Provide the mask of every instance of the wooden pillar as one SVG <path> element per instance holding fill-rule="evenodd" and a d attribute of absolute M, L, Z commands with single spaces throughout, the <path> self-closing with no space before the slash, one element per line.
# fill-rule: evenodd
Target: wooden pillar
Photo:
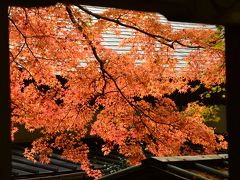
<path fill-rule="evenodd" d="M 0 59 L 0 179 L 3 180 L 10 180 L 11 174 L 11 156 L 10 133 L 10 91 L 9 68 L 9 59 L 8 36 L 8 7 L 7 3 L 3 1 L 2 3 L 1 1 L 0 12 L 0 38 L 1 36 L 0 45 L 1 50 Z"/>
<path fill-rule="evenodd" d="M 225 30 L 226 30 L 225 39 L 226 37 L 226 65 L 227 75 L 226 79 L 227 87 L 227 130 L 229 134 L 229 172 L 230 176 L 229 179 L 240 179 L 239 165 L 240 161 L 240 25 L 227 25 Z"/>

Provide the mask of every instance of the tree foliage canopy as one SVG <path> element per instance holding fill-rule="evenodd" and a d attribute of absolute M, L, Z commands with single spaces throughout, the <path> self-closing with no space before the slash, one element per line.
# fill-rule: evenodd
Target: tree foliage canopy
<path fill-rule="evenodd" d="M 167 97 L 177 89 L 179 92 L 196 91 L 188 84 L 188 80 L 198 80 L 207 87 L 212 87 L 225 81 L 224 51 L 220 47 L 223 42 L 220 31 L 209 29 L 195 29 L 173 30 L 170 23 L 162 23 L 157 13 L 150 13 L 113 9 L 107 9 L 100 14 L 95 13 L 80 5 L 69 5 L 57 4 L 56 6 L 45 8 L 25 8 L 9 7 L 9 14 L 11 82 L 12 138 L 17 131 L 16 124 L 22 124 L 29 131 L 41 130 L 42 137 L 32 142 L 32 149 L 27 149 L 25 155 L 30 159 L 34 160 L 34 155 L 39 154 L 41 162 L 49 162 L 49 157 L 55 148 L 63 151 L 62 156 L 70 160 L 81 163 L 82 167 L 90 176 L 98 177 L 102 174 L 98 171 L 90 169 L 91 164 L 88 158 L 89 147 L 82 141 L 86 137 L 99 137 L 105 142 L 101 149 L 106 155 L 116 148 L 122 154 L 128 158 L 130 164 L 136 164 L 145 158 L 145 150 L 156 156 L 192 154 L 197 153 L 188 146 L 186 142 L 202 145 L 201 154 L 211 154 L 222 148 L 226 148 L 226 143 L 221 136 L 216 136 L 213 129 L 204 125 L 202 113 L 202 106 L 190 103 L 184 111 L 179 111 L 173 100 Z M 120 26 L 131 29 L 132 36 L 121 41 L 121 46 L 130 45 L 130 51 L 121 54 L 102 45 L 103 32 L 110 31 L 121 37 Z M 174 54 L 176 48 L 191 48 L 191 53 L 184 59 L 189 64 L 180 70 L 176 68 L 178 61 Z M 196 113 L 191 113 L 192 108 L 199 109 Z M 140 65 L 135 65 L 137 60 L 141 61 Z M 98 21 L 92 21 L 93 16 Z M 82 66 L 80 62 L 85 62 Z"/>

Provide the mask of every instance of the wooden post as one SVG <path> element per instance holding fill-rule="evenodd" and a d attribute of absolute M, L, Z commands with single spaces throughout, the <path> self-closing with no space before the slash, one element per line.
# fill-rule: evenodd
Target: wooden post
<path fill-rule="evenodd" d="M 240 136 L 240 25 L 227 25 L 225 30 L 226 30 L 225 39 L 226 37 L 226 69 L 227 73 L 226 77 L 227 91 L 227 130 L 229 134 L 229 179 L 240 179 L 240 174 L 238 165 L 240 162 L 240 142 L 239 144 Z"/>
<path fill-rule="evenodd" d="M 0 112 L 0 165 L 0 179 L 3 180 L 10 180 L 11 174 L 11 161 L 10 128 L 10 91 L 9 68 L 9 57 L 8 34 L 8 7 L 7 3 L 3 1 L 1 4 L 0 9 L 0 34 L 1 39 L 0 42 L 1 53 L 0 58 Z"/>

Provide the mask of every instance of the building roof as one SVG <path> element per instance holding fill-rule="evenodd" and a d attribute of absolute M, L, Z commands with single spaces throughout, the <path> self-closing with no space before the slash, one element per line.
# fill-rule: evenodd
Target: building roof
<path fill-rule="evenodd" d="M 112 174 L 102 177 L 101 180 L 124 180 L 129 179 L 133 180 L 162 179 L 190 179 L 209 180 L 207 179 L 216 180 L 223 180 L 228 178 L 228 154 L 220 154 L 218 155 L 208 155 L 186 156 L 162 157 L 156 157 L 148 158 L 142 161 L 141 165 L 136 166 L 128 168 Z"/>
<path fill-rule="evenodd" d="M 34 163 L 34 162 L 26 159 L 23 154 L 25 145 L 18 145 L 14 144 L 12 150 L 12 179 L 20 180 L 21 179 L 35 180 L 40 179 L 54 179 L 58 178 L 65 179 L 69 178 L 73 179 L 75 177 L 78 179 L 91 179 L 86 174 L 81 168 L 80 164 L 74 163 L 63 158 L 62 159 L 59 153 L 55 153 L 51 156 L 51 160 L 49 164 L 43 164 L 39 162 Z M 90 151 L 89 158 L 92 164 L 94 169 L 100 169 L 104 174 L 108 174 L 125 167 L 124 161 L 123 157 L 119 155 L 111 154 L 107 156 L 103 156 L 103 155 L 100 151 L 96 150 L 97 151 Z"/>
<path fill-rule="evenodd" d="M 103 38 L 102 42 L 101 43 L 104 47 L 109 48 L 115 51 L 120 54 L 123 54 L 129 52 L 131 48 L 131 45 L 129 45 L 119 46 L 122 40 L 127 38 L 131 38 L 133 35 L 134 29 L 124 27 L 120 25 L 116 27 L 121 32 L 120 35 L 116 35 L 115 33 L 111 31 L 107 31 L 102 34 Z M 192 23 L 184 22 L 170 21 L 164 16 L 161 14 L 156 14 L 159 16 L 159 20 L 162 24 L 166 24 L 170 22 L 172 30 L 175 31 L 186 29 L 209 29 L 216 30 L 216 25 L 207 24 L 199 23 Z M 198 49 L 199 48 L 180 47 L 176 47 L 174 50 L 174 55 L 173 57 L 178 59 L 177 67 L 176 68 L 178 69 L 186 66 L 187 62 L 183 59 L 190 53 L 190 51 Z M 83 6 L 92 12 L 98 14 L 99 14 L 103 12 L 107 9 L 106 7 L 92 6 Z M 92 23 L 98 22 L 96 18 L 92 17 Z"/>
<path fill-rule="evenodd" d="M 228 178 L 228 154 L 208 155 L 186 156 L 158 157 L 151 157 L 143 160 L 141 164 L 136 166 L 127 167 L 123 157 L 118 154 L 111 154 L 104 157 L 100 151 L 97 150 L 90 153 L 89 157 L 94 169 L 100 169 L 104 175 L 100 180 L 117 179 L 134 179 L 138 180 L 145 179 L 161 178 L 166 179 L 172 178 L 177 179 L 200 179 L 207 180 L 205 179 L 222 180 Z M 12 179 L 17 180 L 23 179 L 28 180 L 37 180 L 48 179 L 46 180 L 61 178 L 62 180 L 67 179 L 90 179 L 83 170 L 81 170 L 80 164 L 74 163 L 65 159 L 61 158 L 59 154 L 55 153 L 51 157 L 51 162 L 48 164 L 35 163 L 32 161 L 26 159 L 23 155 L 24 146 L 14 145 L 12 149 Z"/>

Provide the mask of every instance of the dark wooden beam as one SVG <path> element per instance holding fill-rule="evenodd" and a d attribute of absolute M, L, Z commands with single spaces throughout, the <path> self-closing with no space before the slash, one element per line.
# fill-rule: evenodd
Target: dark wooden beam
<path fill-rule="evenodd" d="M 147 11 L 158 12 L 166 16 L 169 20 L 191 22 L 201 23 L 218 24 L 236 24 L 240 23 L 240 1 L 236 0 L 174 0 L 115 0 L 9 0 L 11 6 L 38 7 L 43 7 L 53 5 L 58 2 L 62 3 L 77 4 L 98 6 L 111 7 L 126 9 L 134 10 Z"/>
<path fill-rule="evenodd" d="M 240 123 L 240 85 L 240 47 L 240 25 L 227 25 L 226 28 L 226 32 L 225 36 L 226 40 L 226 65 L 227 75 L 226 79 L 227 91 L 227 130 L 229 134 L 229 171 L 230 179 L 240 179 L 239 167 L 237 165 L 240 161 Z"/>
<path fill-rule="evenodd" d="M 0 58 L 1 62 L 0 67 L 0 93 L 1 91 L 0 98 L 0 179 L 3 180 L 10 180 L 11 170 L 11 163 L 10 130 L 10 90 L 9 69 L 9 59 L 8 38 L 8 7 L 6 3 L 2 1 L 0 8 L 0 33 L 1 41 L 0 39 L 1 54 Z"/>

